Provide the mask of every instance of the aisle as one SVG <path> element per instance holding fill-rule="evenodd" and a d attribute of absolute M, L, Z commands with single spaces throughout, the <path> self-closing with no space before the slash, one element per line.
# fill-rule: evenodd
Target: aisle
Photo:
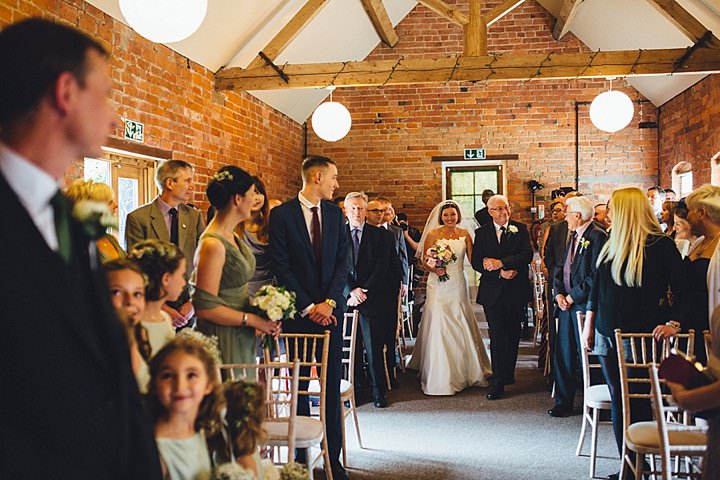
<path fill-rule="evenodd" d="M 550 418 L 545 411 L 553 405 L 540 371 L 536 367 L 536 353 L 529 344 L 523 344 L 516 374 L 517 382 L 506 389 L 506 399 L 491 402 L 485 398 L 488 389 L 472 388 L 452 397 L 431 397 L 423 395 L 413 371 L 400 376 L 400 388 L 389 394 L 390 407 L 376 410 L 370 403 L 359 407 L 361 428 L 365 450 L 358 449 L 352 428 L 348 422 L 348 458 L 350 478 L 356 480 L 482 479 L 487 480 L 573 480 L 589 478 L 589 458 L 574 456 L 581 420 L 580 413 L 567 418 Z M 617 456 L 608 426 L 602 426 L 599 441 L 599 456 Z M 619 460 L 598 459 L 597 474 L 603 477 L 617 470 Z"/>

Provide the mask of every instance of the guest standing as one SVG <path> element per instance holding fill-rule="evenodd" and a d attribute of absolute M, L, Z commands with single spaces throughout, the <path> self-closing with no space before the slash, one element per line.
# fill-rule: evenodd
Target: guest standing
<path fill-rule="evenodd" d="M 253 254 L 255 258 L 255 269 L 248 285 L 248 291 L 250 298 L 254 296 L 261 286 L 273 283 L 274 279 L 271 266 L 271 258 L 268 241 L 269 219 L 269 205 L 267 199 L 266 188 L 260 177 L 254 176 L 252 178 L 255 190 L 254 197 L 254 202 L 251 208 L 251 217 L 238 225 L 237 232 Z"/>
<path fill-rule="evenodd" d="M 70 202 L 58 189 L 58 182 L 75 159 L 100 155 L 102 142 L 119 127 L 119 119 L 108 100 L 113 87 L 109 74 L 108 53 L 98 42 L 71 28 L 40 19 L 30 19 L 4 28 L 0 33 L 0 63 L 5 69 L 0 79 L 0 199 L 7 228 L 0 229 L 0 304 L 3 310 L 3 340 L 0 352 L 2 393 L 0 399 L 0 479 L 33 478 L 160 479 L 161 472 L 149 422 L 142 409 L 141 400 L 131 368 L 127 338 L 113 311 L 103 272 L 93 266 L 88 250 L 91 242 L 79 220 L 70 215 Z"/>
<path fill-rule="evenodd" d="M 249 312 L 248 283 L 255 269 L 255 258 L 250 250 L 234 231 L 239 224 L 249 218 L 252 205 L 256 202 L 256 190 L 251 176 L 242 169 L 232 166 L 224 166 L 209 181 L 206 193 L 211 204 L 216 210 L 216 214 L 201 237 L 195 260 L 196 266 L 193 301 L 197 310 L 199 330 L 208 335 L 218 337 L 223 363 L 256 363 L 255 334 L 256 329 L 265 334 L 276 334 L 279 330 L 279 324 Z"/>

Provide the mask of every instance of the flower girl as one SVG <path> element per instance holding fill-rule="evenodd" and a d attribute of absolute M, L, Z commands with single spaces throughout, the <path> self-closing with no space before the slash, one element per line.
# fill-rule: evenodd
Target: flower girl
<path fill-rule="evenodd" d="M 158 240 L 145 240 L 134 245 L 129 254 L 129 258 L 137 263 L 142 269 L 147 279 L 147 285 L 145 290 L 146 306 L 145 311 L 141 318 L 142 325 L 147 329 L 150 343 L 151 355 L 155 354 L 168 342 L 174 337 L 175 333 L 170 315 L 161 308 L 168 301 L 176 301 L 182 292 L 186 284 L 184 276 L 186 269 L 186 260 L 181 250 L 171 243 Z"/>
<path fill-rule="evenodd" d="M 224 406 L 222 388 L 218 376 L 216 354 L 211 352 L 206 343 L 193 336 L 179 335 L 161 349 L 152 359 L 150 365 L 151 380 L 147 398 L 150 414 L 155 426 L 155 434 L 164 474 L 173 480 L 208 478 L 211 472 L 211 460 L 207 442 L 212 444 L 222 438 L 221 412 Z"/>

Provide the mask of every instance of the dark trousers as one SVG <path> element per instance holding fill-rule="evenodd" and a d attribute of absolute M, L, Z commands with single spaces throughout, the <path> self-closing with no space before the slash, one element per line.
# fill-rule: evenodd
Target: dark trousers
<path fill-rule="evenodd" d="M 567 311 L 563 311 L 558 308 L 559 317 L 556 338 L 556 343 L 553 360 L 553 370 L 555 385 L 555 404 L 572 409 L 577 385 L 577 372 L 579 355 L 583 354 L 579 351 L 580 341 L 576 317 L 578 311 L 585 311 L 574 305 Z"/>
<path fill-rule="evenodd" d="M 514 380 L 514 372 L 518 354 L 518 350 L 521 333 L 521 324 L 526 314 L 526 304 L 517 305 L 517 302 L 508 301 L 503 293 L 499 302 L 491 306 L 483 306 L 489 326 L 490 346 L 493 375 L 493 386 L 501 387 Z"/>
<path fill-rule="evenodd" d="M 363 346 L 367 354 L 368 372 L 373 398 L 383 395 L 386 388 L 384 376 L 383 348 L 384 342 L 384 333 L 380 319 L 373 317 L 373 318 L 360 314 L 359 316 L 358 335 L 356 341 L 356 346 L 355 367 L 356 371 L 362 371 L 362 348 L 357 348 Z"/>
<path fill-rule="evenodd" d="M 389 372 L 391 372 L 396 365 L 396 353 L 395 349 L 398 320 L 398 291 L 388 302 L 386 314 L 383 317 L 382 326 L 384 333 L 383 343 L 387 348 L 385 355 Z"/>
<path fill-rule="evenodd" d="M 342 326 L 331 329 L 326 382 L 325 407 L 325 415 L 327 427 L 327 435 L 329 455 L 332 463 L 331 468 L 339 464 L 339 457 L 342 445 L 342 417 L 340 397 L 340 381 L 342 374 Z M 308 396 L 300 396 L 297 408 L 297 415 L 310 416 L 310 404 Z M 311 367 L 301 367 L 300 376 L 309 376 Z M 298 389 L 307 391 L 309 381 L 300 381 Z M 319 340 L 317 348 L 317 356 L 321 354 L 324 342 Z M 290 359 L 295 357 L 292 342 L 289 346 Z"/>

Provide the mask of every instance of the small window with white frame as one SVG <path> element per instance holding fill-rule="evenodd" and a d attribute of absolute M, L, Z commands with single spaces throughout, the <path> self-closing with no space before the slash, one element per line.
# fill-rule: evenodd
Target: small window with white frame
<path fill-rule="evenodd" d="M 678 198 L 685 198 L 693 189 L 693 179 L 692 164 L 685 161 L 681 161 L 673 167 L 671 175 L 672 175 L 672 188 L 676 193 Z"/>

